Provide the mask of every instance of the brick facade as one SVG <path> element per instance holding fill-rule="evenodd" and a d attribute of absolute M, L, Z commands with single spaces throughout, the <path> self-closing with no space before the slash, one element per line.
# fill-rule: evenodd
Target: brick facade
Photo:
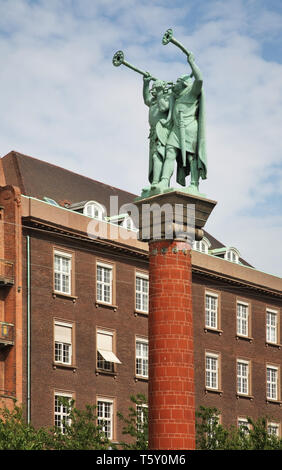
<path fill-rule="evenodd" d="M 147 270 L 147 261 L 135 263 L 129 258 L 125 259 L 120 255 L 115 256 L 111 253 L 90 249 L 82 244 L 65 240 L 35 232 L 30 232 L 31 270 L 31 322 L 32 326 L 31 335 L 32 339 L 31 370 L 31 419 L 36 426 L 53 425 L 54 393 L 59 392 L 72 394 L 78 409 L 89 403 L 95 404 L 98 397 L 113 398 L 115 409 L 126 415 L 131 404 L 130 396 L 139 393 L 147 395 L 147 381 L 137 379 L 135 372 L 135 336 L 147 337 L 147 317 L 143 315 L 135 315 L 135 268 Z M 72 251 L 75 255 L 74 274 L 75 296 L 53 294 L 53 251 L 54 247 L 63 252 Z M 102 260 L 115 266 L 116 306 L 96 305 L 96 260 Z M 96 363 L 96 328 L 101 328 L 114 332 L 116 354 L 121 363 L 116 365 L 114 373 L 98 371 Z M 73 356 L 71 365 L 58 365 L 54 360 L 54 320 L 72 323 L 74 333 Z M 115 437 L 122 438 L 121 423 L 114 419 Z"/>
<path fill-rule="evenodd" d="M 9 404 L 14 396 L 28 408 L 28 386 L 30 382 L 30 420 L 35 426 L 54 425 L 54 393 L 72 394 L 79 408 L 88 403 L 97 403 L 97 398 L 108 400 L 114 405 L 113 440 L 123 440 L 122 425 L 114 415 L 118 411 L 127 414 L 131 395 L 148 392 L 148 379 L 136 375 L 136 338 L 148 339 L 148 315 L 135 309 L 135 284 L 136 272 L 149 273 L 148 245 L 137 241 L 136 236 L 130 239 L 90 239 L 87 233 L 88 218 L 63 207 L 47 204 L 34 192 L 27 173 L 18 181 L 22 186 L 17 190 L 17 171 L 11 167 L 14 158 L 9 160 L 5 156 L 6 182 L 10 178 L 15 187 L 2 187 L 0 191 L 0 234 L 0 258 L 14 264 L 14 283 L 0 286 L 0 321 L 14 325 L 14 344 L 0 344 L 0 398 Z M 188 413 L 201 405 L 217 407 L 222 412 L 221 423 L 227 426 L 236 425 L 239 417 L 256 417 L 264 415 L 281 426 L 281 358 L 281 322 L 282 290 L 281 279 L 254 270 L 247 264 L 237 264 L 191 250 L 192 276 L 193 335 L 190 329 L 191 315 L 190 281 L 184 273 L 190 263 L 190 256 L 181 254 L 179 263 L 175 263 L 177 253 L 158 254 L 158 263 L 168 262 L 173 257 L 174 279 L 166 279 L 164 269 L 162 281 L 152 275 L 151 283 L 156 303 L 150 306 L 151 311 L 174 314 L 176 305 L 187 324 L 184 348 L 191 352 L 194 348 L 195 374 L 195 403 L 190 402 Z M 60 295 L 54 291 L 54 253 L 55 249 L 72 255 L 72 295 Z M 70 364 L 59 365 L 55 360 L 54 333 L 54 321 L 70 324 L 72 331 L 72 359 Z M 99 370 L 97 366 L 97 328 L 112 333 L 113 351 L 120 362 L 114 365 L 113 371 Z M 113 266 L 113 304 L 107 305 L 97 302 L 96 287 L 97 261 Z M 236 306 L 239 300 L 249 305 L 249 330 L 247 336 L 237 335 Z M 207 327 L 205 297 L 207 292 L 215 295 L 218 301 L 218 316 L 216 328 Z M 237 360 L 245 361 L 249 367 L 249 394 L 239 394 L 237 388 Z M 277 342 L 266 341 L 266 308 L 277 311 Z M 266 369 L 268 365 L 277 368 L 277 399 L 267 399 L 266 392 L 267 384 Z M 217 387 L 206 387 L 206 358 L 209 354 L 217 360 Z M 171 385 L 176 388 L 179 382 L 190 388 L 193 371 L 186 368 L 181 381 L 171 378 Z M 87 184 L 82 190 L 81 200 L 99 199 L 99 193 L 91 194 L 91 184 L 87 178 Z M 162 336 L 154 339 L 165 348 L 169 326 L 166 322 L 161 324 Z M 30 350 L 28 348 L 27 325 L 28 303 L 30 299 L 31 334 Z M 63 191 L 70 200 L 70 189 L 66 190 L 56 183 L 56 198 L 63 200 Z M 176 291 L 181 271 L 187 284 L 185 293 Z M 23 159 L 18 162 L 21 173 L 26 165 L 29 172 L 33 161 Z M 52 196 L 52 191 L 44 188 L 45 179 L 36 185 L 44 195 Z M 156 404 L 156 416 L 165 397 L 164 393 L 158 396 Z M 159 383 L 169 382 L 164 378 L 174 371 L 168 367 Z M 178 324 L 177 336 L 184 333 L 183 325 Z M 30 293 L 27 282 L 28 266 L 30 270 Z M 172 399 L 182 399 L 175 389 Z M 30 377 L 28 377 L 28 355 L 30 351 Z M 27 256 L 28 239 L 30 246 L 30 261 Z M 73 174 L 70 181 L 74 184 L 76 180 Z"/>

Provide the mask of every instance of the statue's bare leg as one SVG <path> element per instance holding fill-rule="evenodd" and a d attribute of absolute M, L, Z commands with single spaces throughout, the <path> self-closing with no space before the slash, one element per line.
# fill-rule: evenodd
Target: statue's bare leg
<path fill-rule="evenodd" d="M 191 181 L 189 187 L 189 188 L 194 190 L 194 189 L 198 190 L 199 182 L 199 173 L 197 163 L 197 159 L 195 154 L 188 153 L 188 155 L 190 166 Z"/>
<path fill-rule="evenodd" d="M 170 184 L 170 180 L 173 174 L 177 153 L 177 149 L 175 147 L 171 146 L 167 146 L 166 150 L 165 161 L 164 161 L 162 173 L 160 182 L 158 184 L 152 185 L 152 189 L 164 189 L 168 188 Z"/>
<path fill-rule="evenodd" d="M 153 176 L 152 185 L 155 185 L 160 182 L 163 166 L 163 159 L 160 154 L 156 152 L 153 156 L 152 158 L 153 160 Z"/>

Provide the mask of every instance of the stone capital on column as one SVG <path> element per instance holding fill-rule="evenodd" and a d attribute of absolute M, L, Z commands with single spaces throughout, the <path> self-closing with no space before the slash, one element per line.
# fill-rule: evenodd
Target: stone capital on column
<path fill-rule="evenodd" d="M 212 211 L 217 203 L 214 201 L 201 196 L 189 194 L 180 190 L 175 190 L 144 198 L 137 198 L 134 202 L 138 209 L 139 215 L 139 239 L 143 241 L 150 241 L 160 239 L 173 239 L 177 238 L 189 240 L 201 240 L 203 237 L 203 229 Z"/>

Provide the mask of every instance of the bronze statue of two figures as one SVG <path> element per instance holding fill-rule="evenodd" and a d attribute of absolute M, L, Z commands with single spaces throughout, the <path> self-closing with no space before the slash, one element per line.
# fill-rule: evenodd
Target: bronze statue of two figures
<path fill-rule="evenodd" d="M 148 178 L 151 185 L 143 189 L 141 197 L 145 197 L 171 191 L 170 184 L 176 162 L 177 169 L 176 180 L 184 188 L 186 176 L 190 175 L 190 185 L 184 191 L 193 194 L 199 194 L 199 180 L 207 178 L 207 164 L 205 142 L 205 109 L 202 74 L 199 68 L 195 63 L 193 54 L 185 49 L 182 44 L 173 37 L 173 33 L 170 28 L 164 35 L 162 42 L 165 45 L 171 42 L 181 49 L 187 57 L 192 73 L 180 76 L 175 83 L 159 80 L 125 61 L 123 51 L 117 51 L 113 58 L 113 63 L 116 67 L 122 64 L 143 75 L 143 95 L 145 104 L 149 107 L 150 140 L 149 161 L 149 174 Z"/>

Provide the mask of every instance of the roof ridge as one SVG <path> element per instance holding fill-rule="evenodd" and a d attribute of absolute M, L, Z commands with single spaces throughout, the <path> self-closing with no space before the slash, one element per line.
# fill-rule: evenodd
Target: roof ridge
<path fill-rule="evenodd" d="M 89 180 L 104 186 L 105 187 L 112 188 L 116 190 L 134 196 L 132 197 L 136 197 L 137 195 L 131 192 L 122 189 L 117 187 L 110 184 L 104 183 L 100 181 L 94 179 L 71 170 L 65 168 L 60 166 L 38 158 L 33 157 L 29 155 L 24 154 L 14 150 L 13 150 L 1 158 L 3 158 L 11 154 L 20 157 L 28 158 L 46 164 L 46 165 L 54 167 L 75 175 Z"/>

